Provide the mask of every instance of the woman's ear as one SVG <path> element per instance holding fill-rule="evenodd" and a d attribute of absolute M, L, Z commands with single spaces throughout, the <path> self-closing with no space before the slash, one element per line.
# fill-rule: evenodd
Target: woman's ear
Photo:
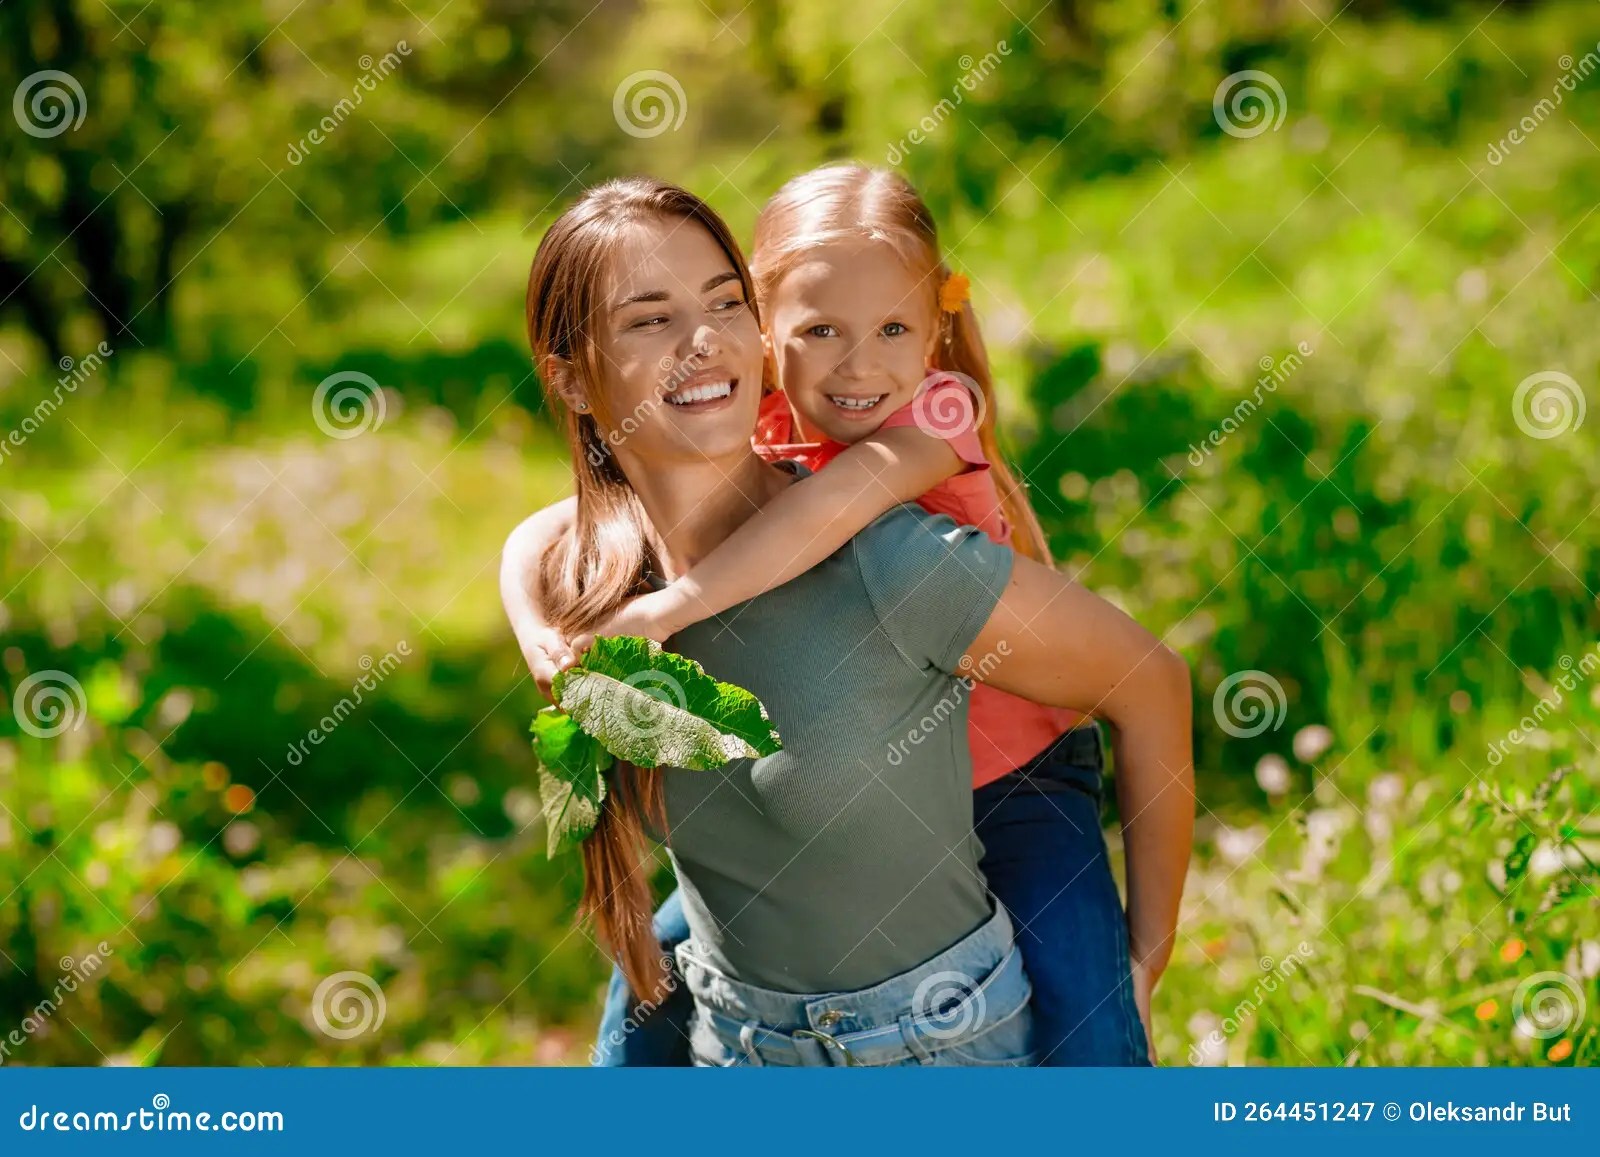
<path fill-rule="evenodd" d="M 540 369 L 541 375 L 552 391 L 570 408 L 580 413 L 588 411 L 589 407 L 582 390 L 574 367 L 568 359 L 551 356 L 544 359 Z"/>

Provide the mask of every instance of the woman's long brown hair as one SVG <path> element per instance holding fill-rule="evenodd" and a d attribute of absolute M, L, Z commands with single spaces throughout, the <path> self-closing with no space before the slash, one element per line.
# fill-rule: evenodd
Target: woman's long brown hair
<path fill-rule="evenodd" d="M 688 191 L 647 177 L 612 180 L 587 192 L 552 224 L 540 243 L 530 271 L 526 302 L 527 333 L 551 414 L 556 415 L 572 455 L 578 511 L 572 533 L 554 543 L 540 565 L 549 621 L 569 636 L 603 621 L 628 598 L 643 591 L 647 573 L 659 568 L 660 545 L 638 497 L 610 451 L 607 435 L 617 429 L 602 392 L 595 327 L 601 316 L 610 258 L 630 229 L 665 220 L 705 229 L 726 253 L 754 310 L 755 288 L 741 252 L 728 227 L 711 208 Z M 647 825 L 666 830 L 660 773 L 623 766 L 612 776 L 611 790 L 594 833 L 583 842 L 584 883 L 579 916 L 591 919 L 600 938 L 619 963 L 634 993 L 644 1001 L 658 1001 L 669 977 L 652 926 L 653 902 L 647 858 Z M 587 412 L 576 412 L 556 388 L 561 377 L 589 404 Z"/>
<path fill-rule="evenodd" d="M 765 304 L 783 277 L 817 244 L 838 240 L 867 238 L 887 242 L 914 273 L 928 278 L 928 291 L 934 294 L 952 273 L 942 257 L 934 217 L 915 189 L 898 173 L 851 162 L 824 165 L 791 179 L 764 206 L 757 220 L 751 260 L 760 301 Z M 973 306 L 967 300 L 956 313 L 939 312 L 940 333 L 932 368 L 957 372 L 975 381 L 983 393 L 984 412 L 977 432 L 1001 500 L 1001 511 L 1013 527 L 1013 545 L 1018 552 L 1048 565 L 1051 561 L 1045 534 L 1022 486 L 1001 454 L 996 433 L 996 398 L 990 366 Z"/>

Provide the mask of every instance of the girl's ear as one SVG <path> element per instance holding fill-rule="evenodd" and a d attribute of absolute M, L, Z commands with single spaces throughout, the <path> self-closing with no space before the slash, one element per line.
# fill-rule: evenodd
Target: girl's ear
<path fill-rule="evenodd" d="M 568 359 L 552 356 L 544 359 L 540 369 L 541 375 L 556 395 L 561 398 L 569 408 L 579 412 L 586 412 L 589 407 L 579 383 L 575 368 Z"/>

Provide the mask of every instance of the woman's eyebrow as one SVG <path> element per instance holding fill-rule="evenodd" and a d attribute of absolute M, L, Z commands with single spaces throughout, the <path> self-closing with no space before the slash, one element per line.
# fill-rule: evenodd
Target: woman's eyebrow
<path fill-rule="evenodd" d="M 631 295 L 612 307 L 613 313 L 630 305 L 647 302 L 662 302 L 670 299 L 670 291 L 663 289 L 654 289 Z M 699 292 L 703 294 L 729 281 L 740 280 L 740 276 L 736 271 L 730 270 L 713 276 L 702 285 Z"/>

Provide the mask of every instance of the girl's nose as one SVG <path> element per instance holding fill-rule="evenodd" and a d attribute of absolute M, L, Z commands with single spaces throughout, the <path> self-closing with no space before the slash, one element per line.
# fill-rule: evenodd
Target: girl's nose
<path fill-rule="evenodd" d="M 871 377 L 877 372 L 876 357 L 870 347 L 857 345 L 850 348 L 841 362 L 839 368 L 839 376 L 854 379 Z"/>

